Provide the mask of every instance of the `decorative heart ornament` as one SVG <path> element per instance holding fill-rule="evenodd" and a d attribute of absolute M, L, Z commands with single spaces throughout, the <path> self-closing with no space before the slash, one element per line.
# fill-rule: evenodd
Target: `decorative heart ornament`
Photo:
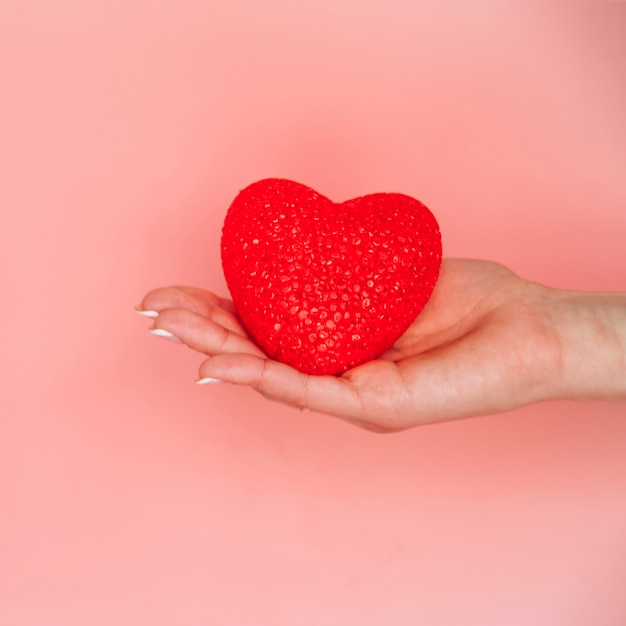
<path fill-rule="evenodd" d="M 337 204 L 304 185 L 283 179 L 267 179 L 252 184 L 239 193 L 228 210 L 223 228 L 221 246 L 224 274 L 237 312 L 250 335 L 266 354 L 303 372 L 314 374 L 338 374 L 381 355 L 406 331 L 429 299 L 439 275 L 442 253 L 440 231 L 434 215 L 420 202 L 406 195 L 394 193 L 376 193 Z"/>

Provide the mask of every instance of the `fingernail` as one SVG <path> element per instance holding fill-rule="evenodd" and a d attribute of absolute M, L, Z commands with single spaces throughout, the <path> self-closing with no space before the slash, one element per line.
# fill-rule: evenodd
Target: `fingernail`
<path fill-rule="evenodd" d="M 152 334 L 156 336 L 162 337 L 176 343 L 183 343 L 181 339 L 177 337 L 173 334 L 163 329 L 157 328 L 155 329 L 149 329 Z"/>
<path fill-rule="evenodd" d="M 136 312 L 141 315 L 147 317 L 152 318 L 156 318 L 160 314 L 156 311 L 152 310 L 143 310 L 138 307 L 135 307 Z"/>
<path fill-rule="evenodd" d="M 199 379 L 198 378 L 195 382 L 199 385 L 212 384 L 217 384 L 225 382 L 223 381 L 218 379 L 207 377 Z"/>

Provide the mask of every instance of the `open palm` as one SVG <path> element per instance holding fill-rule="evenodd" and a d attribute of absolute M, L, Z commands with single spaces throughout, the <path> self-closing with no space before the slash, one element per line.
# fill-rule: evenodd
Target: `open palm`
<path fill-rule="evenodd" d="M 267 398 L 298 407 L 334 415 L 374 431 L 391 432 L 426 423 L 506 411 L 548 397 L 549 374 L 555 367 L 558 342 L 543 313 L 542 300 L 546 288 L 522 279 L 500 264 L 477 260 L 445 259 L 432 297 L 422 312 L 399 340 L 379 358 L 354 368 L 339 376 L 310 376 L 269 358 L 253 343 L 240 323 L 232 302 L 200 289 L 189 287 L 172 287 L 157 289 L 147 294 L 142 303 L 142 309 L 158 312 L 153 328 L 170 333 L 191 348 L 209 356 L 200 367 L 201 380 L 215 380 L 252 386 Z"/>

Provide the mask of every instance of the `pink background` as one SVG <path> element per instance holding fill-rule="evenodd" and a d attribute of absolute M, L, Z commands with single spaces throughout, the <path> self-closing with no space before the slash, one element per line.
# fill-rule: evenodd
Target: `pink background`
<path fill-rule="evenodd" d="M 398 191 L 418 197 L 438 215 L 446 255 L 498 259 L 525 277 L 563 288 L 625 290 L 626 213 L 626 4 L 602 3 L 562 5 L 336 0 L 278 2 L 179 0 L 3 0 L 0 9 L 0 252 L 1 258 L 0 623 L 8 625 L 269 625 L 286 626 L 412 624 L 506 626 L 623 626 L 626 622 L 626 408 L 615 404 L 550 403 L 502 415 L 437 425 L 388 436 L 372 435 L 332 418 L 273 405 L 247 388 L 193 385 L 201 356 L 151 336 L 132 308 L 151 287 L 183 283 L 226 291 L 219 260 L 219 228 L 236 191 L 262 177 L 282 176 L 307 184 L 338 201 L 373 191 Z"/>

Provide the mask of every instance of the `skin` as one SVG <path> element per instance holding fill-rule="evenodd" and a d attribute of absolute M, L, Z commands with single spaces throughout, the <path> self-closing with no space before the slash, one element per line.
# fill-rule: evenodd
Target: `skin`
<path fill-rule="evenodd" d="M 431 300 L 402 337 L 381 357 L 353 369 L 340 376 L 310 376 L 269 358 L 252 342 L 239 321 L 231 301 L 204 290 L 180 286 L 155 289 L 147 294 L 137 310 L 158 312 L 151 329 L 166 330 L 174 339 L 209 357 L 200 365 L 199 378 L 250 386 L 270 400 L 338 417 L 374 432 L 395 432 L 423 424 L 504 412 L 539 401 L 559 399 L 626 401 L 626 293 L 592 293 L 557 290 L 523 279 L 501 264 L 481 260 L 445 259 Z"/>

